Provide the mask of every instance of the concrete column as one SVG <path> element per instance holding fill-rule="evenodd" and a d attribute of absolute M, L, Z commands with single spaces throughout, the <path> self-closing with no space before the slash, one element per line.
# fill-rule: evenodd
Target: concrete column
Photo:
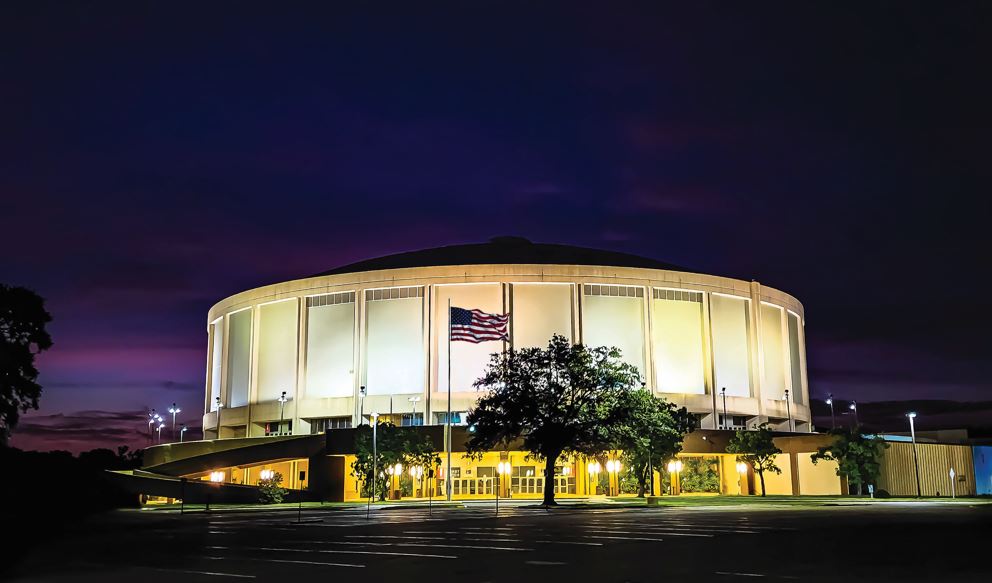
<path fill-rule="evenodd" d="M 762 390 L 763 368 L 764 361 L 761 340 L 761 320 L 760 315 L 761 295 L 760 284 L 756 281 L 752 281 L 750 285 L 751 297 L 748 303 L 750 324 L 749 335 L 752 342 L 751 361 L 751 377 L 753 397 L 757 400 L 759 423 L 768 421 Z"/>
<path fill-rule="evenodd" d="M 798 454 L 794 452 L 789 454 L 790 462 L 790 469 L 792 488 L 792 495 L 800 495 L 801 493 L 798 464 Z"/>

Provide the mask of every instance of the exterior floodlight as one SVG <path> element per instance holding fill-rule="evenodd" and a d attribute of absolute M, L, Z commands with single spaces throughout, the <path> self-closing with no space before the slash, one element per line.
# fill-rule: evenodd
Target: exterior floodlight
<path fill-rule="evenodd" d="M 400 475 L 402 472 L 402 466 L 400 463 L 396 463 L 394 467 L 394 470 L 396 475 Z"/>
<path fill-rule="evenodd" d="M 593 462 L 589 464 L 588 465 L 588 470 L 590 474 L 595 474 L 600 472 L 601 471 L 601 467 L 599 463 L 600 462 Z"/>
<path fill-rule="evenodd" d="M 210 473 L 210 481 L 214 483 L 219 483 L 224 481 L 225 475 L 224 471 L 215 471 Z"/>
<path fill-rule="evenodd" d="M 667 468 L 670 473 L 678 473 L 683 469 L 683 465 L 681 461 L 677 460 L 669 461 Z"/>
<path fill-rule="evenodd" d="M 566 476 L 568 476 L 570 473 L 571 468 L 568 466 L 564 466 L 562 470 L 562 474 Z"/>
<path fill-rule="evenodd" d="M 184 423 L 181 427 L 179 434 L 180 439 L 180 443 L 182 443 L 184 438 L 184 435 L 188 428 Z"/>
<path fill-rule="evenodd" d="M 746 463 L 742 462 L 738 462 L 736 465 L 737 472 L 741 474 L 743 474 L 747 472 L 748 467 Z"/>
<path fill-rule="evenodd" d="M 912 418 L 916 418 L 917 414 L 914 412 L 909 412 L 908 414 L 907 412 L 907 417 Z"/>

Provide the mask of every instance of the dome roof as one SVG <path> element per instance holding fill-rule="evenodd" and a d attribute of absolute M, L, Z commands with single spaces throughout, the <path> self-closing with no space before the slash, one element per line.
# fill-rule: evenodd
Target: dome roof
<path fill-rule="evenodd" d="M 630 254 L 567 245 L 535 243 L 521 237 L 496 237 L 486 243 L 454 245 L 402 253 L 370 259 L 335 268 L 315 275 L 321 276 L 389 269 L 437 266 L 495 264 L 542 264 L 603 266 L 645 268 L 687 272 L 694 271 L 674 265 Z"/>

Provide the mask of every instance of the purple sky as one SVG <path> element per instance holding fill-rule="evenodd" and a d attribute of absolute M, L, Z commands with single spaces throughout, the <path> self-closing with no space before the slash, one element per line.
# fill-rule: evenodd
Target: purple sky
<path fill-rule="evenodd" d="M 44 392 L 40 410 L 27 416 L 13 443 L 23 447 L 83 449 L 107 443 L 141 443 L 142 411 L 180 403 L 184 420 L 197 424 L 203 398 L 207 309 L 236 291 L 383 254 L 507 235 L 630 252 L 705 271 L 761 281 L 796 295 L 806 305 L 811 391 L 867 401 L 908 398 L 989 399 L 988 312 L 980 303 L 987 288 L 991 108 L 989 9 L 981 3 L 912 6 L 734 5 L 678 11 L 577 3 L 517 12 L 498 5 L 457 4 L 438 12 L 373 13 L 350 7 L 287 11 L 283 6 L 67 3 L 0 7 L 0 281 L 32 287 L 48 299 L 55 347 L 40 359 Z"/>

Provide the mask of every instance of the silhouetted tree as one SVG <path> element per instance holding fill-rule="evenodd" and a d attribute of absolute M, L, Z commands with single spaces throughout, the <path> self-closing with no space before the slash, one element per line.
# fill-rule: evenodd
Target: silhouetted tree
<path fill-rule="evenodd" d="M 636 368 L 622 361 L 617 348 L 592 348 L 571 344 L 564 336 L 554 335 L 546 348 L 531 348 L 494 355 L 483 377 L 476 381 L 475 386 L 488 392 L 468 415 L 468 423 L 475 428 L 466 446 L 470 454 L 488 450 L 522 437 L 524 447 L 534 456 L 544 460 L 544 505 L 554 505 L 554 471 L 557 460 L 563 453 L 596 454 L 608 448 L 615 439 L 615 427 L 623 417 L 622 396 L 639 384 L 640 377 Z"/>
<path fill-rule="evenodd" d="M 818 448 L 817 452 L 811 455 L 811 459 L 814 464 L 821 460 L 834 461 L 838 462 L 837 475 L 847 477 L 849 484 L 857 485 L 857 495 L 863 495 L 862 486 L 876 483 L 881 470 L 880 461 L 884 449 L 890 447 L 880 436 L 863 433 L 860 427 L 851 428 L 837 428 L 828 432 L 835 438 L 829 445 Z"/>
<path fill-rule="evenodd" d="M 689 413 L 685 407 L 679 408 L 662 398 L 656 397 L 646 390 L 626 392 L 620 399 L 620 409 L 616 422 L 611 429 L 615 436 L 612 448 L 622 450 L 624 462 L 636 482 L 638 495 L 643 497 L 650 482 L 652 470 L 663 471 L 664 465 L 681 451 L 685 435 L 695 429 L 697 421 L 695 416 Z"/>
<path fill-rule="evenodd" d="M 776 457 L 783 452 L 774 444 L 772 432 L 767 423 L 761 423 L 754 431 L 738 430 L 727 446 L 727 453 L 737 453 L 737 460 L 749 464 L 758 473 L 762 491 L 761 495 L 766 496 L 764 472 L 770 471 L 781 475 L 781 470 L 775 463 Z"/>
<path fill-rule="evenodd" d="M 53 319 L 44 307 L 44 300 L 34 292 L 25 288 L 0 284 L 0 444 L 6 444 L 11 431 L 18 423 L 20 414 L 30 409 L 37 409 L 42 387 L 37 383 L 38 371 L 34 365 L 35 356 L 53 345 L 45 326 Z"/>

